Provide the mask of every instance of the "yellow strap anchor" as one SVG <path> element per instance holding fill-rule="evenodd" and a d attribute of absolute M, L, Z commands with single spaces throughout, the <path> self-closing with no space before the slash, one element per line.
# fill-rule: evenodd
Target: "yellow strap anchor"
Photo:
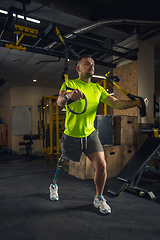
<path fill-rule="evenodd" d="M 55 30 L 54 30 L 56 34 L 59 38 L 63 44 L 65 44 L 64 40 L 58 28 L 56 27 L 55 26 Z"/>
<path fill-rule="evenodd" d="M 130 94 L 128 93 L 130 92 L 128 92 L 117 84 L 113 81 L 111 82 L 118 88 L 126 95 Z M 106 73 L 105 75 L 106 79 L 107 77 L 110 72 L 110 71 Z"/>

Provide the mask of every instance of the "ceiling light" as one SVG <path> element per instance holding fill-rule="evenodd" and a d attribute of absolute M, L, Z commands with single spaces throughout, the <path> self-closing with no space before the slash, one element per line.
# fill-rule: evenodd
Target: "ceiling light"
<path fill-rule="evenodd" d="M 21 60 L 21 59 L 16 58 L 14 59 L 13 60 L 13 61 L 18 62 L 22 61 Z"/>
<path fill-rule="evenodd" d="M 40 24 L 40 20 L 37 20 L 32 18 L 26 17 L 26 20 L 32 22 L 39 24 Z"/>
<path fill-rule="evenodd" d="M 34 79 L 33 78 L 33 82 L 36 82 L 38 80 Z"/>
<path fill-rule="evenodd" d="M 40 22 L 40 20 L 35 19 L 28 17 L 26 17 L 26 20 L 32 22 L 39 24 Z M 0 8 L 0 13 L 5 14 L 7 15 L 8 13 L 9 12 L 1 9 Z M 17 15 L 18 18 L 20 19 L 24 19 L 24 16 L 20 15 Z M 14 13 L 13 12 L 13 16 L 16 17 L 16 14 Z"/>
<path fill-rule="evenodd" d="M 39 24 L 40 22 L 40 21 L 32 18 L 26 17 L 26 20 L 32 22 Z M 18 18 L 20 19 L 24 19 L 24 16 L 20 15 L 17 15 Z M 14 13 L 13 12 L 13 16 L 16 17 L 16 14 Z"/>
<path fill-rule="evenodd" d="M 91 76 L 95 78 L 106 79 L 106 77 L 97 75 L 96 75 Z"/>
<path fill-rule="evenodd" d="M 96 78 L 105 79 L 107 78 L 105 76 L 93 75 L 92 77 Z M 111 96 L 115 94 L 113 93 L 109 93 Z M 110 89 L 107 89 L 107 93 L 109 90 Z"/>
<path fill-rule="evenodd" d="M 8 14 L 8 12 L 4 10 L 1 10 L 0 8 L 0 13 L 4 14 Z"/>

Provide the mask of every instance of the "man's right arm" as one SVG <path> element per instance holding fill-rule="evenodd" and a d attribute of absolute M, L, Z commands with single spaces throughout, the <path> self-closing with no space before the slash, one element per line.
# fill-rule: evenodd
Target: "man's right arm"
<path fill-rule="evenodd" d="M 59 94 L 57 101 L 58 106 L 63 107 L 65 106 L 67 102 L 66 99 L 68 100 L 70 99 L 74 101 L 75 102 L 81 99 L 82 97 L 83 99 L 83 95 L 81 91 L 77 89 L 73 90 L 72 92 L 68 92 L 65 90 L 60 91 Z M 65 98 L 64 96 L 65 94 Z"/>

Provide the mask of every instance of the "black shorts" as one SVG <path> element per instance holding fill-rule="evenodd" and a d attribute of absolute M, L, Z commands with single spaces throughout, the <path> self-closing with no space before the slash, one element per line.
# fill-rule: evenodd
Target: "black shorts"
<path fill-rule="evenodd" d="M 95 131 L 85 138 L 77 138 L 71 137 L 63 133 L 62 140 L 61 149 L 63 157 L 70 160 L 78 162 L 79 160 L 80 162 L 81 153 L 84 152 L 86 156 L 87 156 L 92 153 L 97 152 L 102 152 L 104 151 L 101 143 L 99 139 L 98 132 L 96 129 Z"/>

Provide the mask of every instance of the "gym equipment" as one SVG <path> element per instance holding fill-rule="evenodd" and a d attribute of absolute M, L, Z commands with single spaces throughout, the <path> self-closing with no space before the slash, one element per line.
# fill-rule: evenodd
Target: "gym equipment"
<path fill-rule="evenodd" d="M 83 111 L 79 113 L 72 110 L 69 106 L 69 104 L 72 104 L 70 103 L 75 102 L 71 99 L 67 100 L 66 96 L 65 95 L 64 93 L 64 98 L 66 99 L 68 111 L 69 110 L 71 113 L 79 115 L 85 113 L 85 112 L 87 108 L 87 100 L 85 95 L 83 93 L 83 98 L 81 98 L 85 100 L 85 104 L 84 109 Z M 66 90 L 72 90 L 72 91 L 76 89 L 69 88 L 68 85 L 67 87 L 66 85 Z"/>
<path fill-rule="evenodd" d="M 140 196 L 145 195 L 146 195 L 153 199 L 155 196 L 153 192 L 152 191 L 148 191 L 144 189 L 139 188 L 138 185 L 144 171 L 150 171 L 160 175 L 160 171 L 148 166 L 146 166 L 147 164 L 155 154 L 159 151 L 160 147 L 160 138 L 154 137 L 148 137 L 145 141 L 137 151 L 131 158 L 125 166 L 119 175 L 114 183 L 110 187 L 107 191 L 109 193 L 115 196 L 117 196 L 121 194 L 125 189 L 128 190 L 138 193 Z"/>
<path fill-rule="evenodd" d="M 50 155 L 55 154 L 59 154 L 59 119 L 59 108 L 57 104 L 56 103 L 58 97 L 56 96 L 43 96 L 41 101 L 41 105 L 39 105 L 39 115 L 40 131 L 40 133 L 43 128 L 43 148 L 42 152 Z M 49 144 L 47 144 L 47 132 L 50 134 L 48 134 L 49 138 Z M 42 120 L 41 117 L 41 111 L 42 113 Z M 55 125 L 54 124 L 54 119 L 55 121 Z M 54 140 L 55 137 L 55 142 Z"/>
<path fill-rule="evenodd" d="M 75 89 L 68 87 L 68 47 L 67 47 L 65 42 L 58 28 L 56 26 L 55 31 L 56 34 L 64 45 L 65 47 L 65 61 L 64 68 L 61 79 L 63 81 L 65 81 L 66 86 L 66 90 L 71 90 L 71 91 L 75 90 Z M 85 100 L 85 104 L 84 109 L 83 111 L 79 113 L 72 110 L 69 105 L 74 102 L 74 101 L 70 99 L 68 101 L 64 94 L 64 98 L 66 99 L 67 108 L 71 113 L 79 115 L 84 113 L 86 111 L 87 107 L 87 100 L 84 94 L 83 93 L 83 98 L 81 98 Z"/>
<path fill-rule="evenodd" d="M 152 136 L 159 137 L 160 137 L 160 129 L 158 128 L 142 128 L 141 131 L 142 135 L 144 132 L 144 134 L 148 134 L 148 137 L 154 137 Z"/>
<path fill-rule="evenodd" d="M 23 138 L 24 142 L 19 142 L 20 147 L 21 146 L 25 146 L 26 154 L 21 154 L 23 155 L 27 157 L 27 158 L 32 157 L 30 158 L 37 156 L 33 154 L 32 153 L 32 149 L 31 145 L 33 145 L 33 141 L 31 140 L 35 140 L 40 139 L 40 135 L 39 134 L 35 134 L 31 135 L 32 134 L 26 134 L 28 135 L 24 135 Z"/>
<path fill-rule="evenodd" d="M 126 95 L 132 100 L 136 100 L 136 98 L 139 98 L 142 104 L 142 108 L 138 107 L 140 111 L 140 115 L 141 117 L 145 117 L 146 115 L 146 108 L 145 103 L 143 98 L 135 95 L 133 95 L 128 92 L 118 85 L 116 82 L 120 81 L 120 77 L 118 76 L 108 76 L 110 72 L 109 72 L 105 74 L 106 79 L 107 79 L 112 83 Z"/>
<path fill-rule="evenodd" d="M 16 43 L 10 43 L 12 42 L 6 43 L 5 47 L 11 49 L 19 50 L 24 51 L 26 51 L 26 47 L 22 45 L 19 44 L 23 38 L 25 36 L 35 38 L 37 38 L 38 31 L 37 29 L 29 28 L 28 27 L 15 24 L 15 29 L 18 31 L 14 31 L 14 34 L 20 35 L 20 37 Z"/>
<path fill-rule="evenodd" d="M 110 113 L 108 105 L 101 102 L 100 104 L 101 106 L 101 115 L 109 115 Z M 107 92 L 107 82 L 108 82 L 106 78 L 105 78 L 102 80 L 97 82 L 97 84 L 101 85 Z M 111 87 L 113 88 L 112 85 Z"/>
<path fill-rule="evenodd" d="M 62 75 L 62 80 L 64 80 L 66 85 L 66 90 L 71 90 L 71 91 L 75 90 L 75 89 L 68 87 L 68 47 L 66 47 L 65 54 L 65 62 L 64 69 Z M 74 102 L 74 101 L 70 99 L 68 101 L 65 95 L 64 96 L 65 100 L 66 98 L 67 108 L 71 113 L 79 115 L 85 113 L 85 112 L 87 108 L 87 100 L 85 95 L 83 93 L 83 98 L 81 98 L 85 100 L 85 104 L 84 109 L 83 111 L 79 113 L 72 110 L 69 105 Z M 64 41 L 63 42 L 64 44 Z"/>

